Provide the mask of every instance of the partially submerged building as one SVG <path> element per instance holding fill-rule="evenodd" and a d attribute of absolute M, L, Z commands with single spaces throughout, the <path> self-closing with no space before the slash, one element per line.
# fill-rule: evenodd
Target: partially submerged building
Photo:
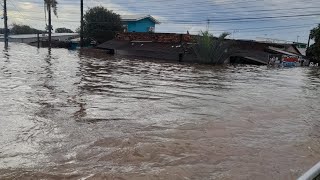
<path fill-rule="evenodd" d="M 192 36 L 187 34 L 162 33 L 126 33 L 119 33 L 114 40 L 108 41 L 96 47 L 99 48 L 104 49 L 112 53 L 123 55 L 126 55 L 142 57 L 159 59 L 175 61 L 183 60 L 188 61 L 196 60 L 194 56 L 187 55 L 184 57 L 180 56 L 187 53 L 186 43 L 192 42 Z"/>
<path fill-rule="evenodd" d="M 193 48 L 196 43 L 194 35 L 185 34 L 163 33 L 133 33 L 127 32 L 125 33 L 119 33 L 114 40 L 109 41 L 98 46 L 98 48 L 109 50 L 110 52 L 125 55 L 153 58 L 176 61 L 195 62 L 199 62 Z M 294 44 L 279 44 L 275 43 L 259 42 L 251 40 L 230 40 L 226 39 L 225 42 L 229 45 L 228 52 L 228 56 L 225 60 L 224 63 L 247 64 L 265 65 L 269 64 L 271 58 L 275 57 L 292 59 L 292 57 L 299 59 L 304 57 L 299 50 Z"/>
<path fill-rule="evenodd" d="M 296 46 L 295 44 L 272 43 L 270 42 L 261 42 L 250 40 L 226 40 L 228 41 L 232 41 L 232 44 L 234 52 L 227 61 L 228 63 L 249 64 L 269 64 L 274 57 L 278 58 L 280 62 L 285 59 L 289 58 L 290 60 L 294 58 L 297 62 L 305 57 Z M 308 61 L 303 60 L 306 62 Z"/>

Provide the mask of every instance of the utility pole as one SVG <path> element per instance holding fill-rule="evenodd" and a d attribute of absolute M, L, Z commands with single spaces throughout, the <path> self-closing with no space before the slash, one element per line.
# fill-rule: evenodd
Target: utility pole
<path fill-rule="evenodd" d="M 310 32 L 309 35 L 307 48 L 311 47 L 310 46 L 311 34 Z"/>
<path fill-rule="evenodd" d="M 83 43 L 84 39 L 84 33 L 83 35 L 84 31 L 83 28 L 84 24 L 83 19 L 83 0 L 81 0 L 81 8 L 80 6 L 81 12 L 81 20 L 80 35 L 80 46 L 83 47 L 84 45 L 84 41 Z"/>
<path fill-rule="evenodd" d="M 234 40 L 235 38 L 235 33 L 240 31 L 237 31 L 239 30 L 234 29 L 232 34 L 233 38 Z"/>
<path fill-rule="evenodd" d="M 5 48 L 9 47 L 8 46 L 8 31 L 9 33 L 8 29 L 8 25 L 7 20 L 8 22 L 7 11 L 7 2 L 8 1 L 4 0 L 4 38 Z"/>
<path fill-rule="evenodd" d="M 37 47 L 40 48 L 40 36 L 38 32 L 37 35 Z"/>
<path fill-rule="evenodd" d="M 51 37 L 52 33 L 52 29 L 51 14 L 51 0 L 47 5 L 48 14 L 48 18 L 49 26 L 48 24 L 49 28 L 48 26 L 49 34 L 48 38 L 49 48 L 51 48 L 52 36 Z"/>
<path fill-rule="evenodd" d="M 207 19 L 207 30 L 209 33 L 210 20 L 211 19 Z"/>

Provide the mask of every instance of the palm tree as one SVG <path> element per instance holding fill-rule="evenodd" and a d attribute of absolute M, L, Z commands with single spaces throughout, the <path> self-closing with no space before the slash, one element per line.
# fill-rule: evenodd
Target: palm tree
<path fill-rule="evenodd" d="M 47 28 L 49 32 L 49 47 L 51 47 L 51 36 L 52 32 L 51 17 L 51 9 L 52 9 L 56 17 L 57 15 L 57 4 L 58 4 L 57 0 L 44 0 L 45 14 L 47 10 L 48 12 L 48 23 L 49 23 L 47 27 Z"/>

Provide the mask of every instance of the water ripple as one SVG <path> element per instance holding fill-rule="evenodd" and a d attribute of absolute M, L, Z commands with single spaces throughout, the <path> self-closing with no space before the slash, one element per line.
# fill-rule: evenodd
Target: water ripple
<path fill-rule="evenodd" d="M 12 44 L 10 49 L 2 51 L 0 63 L 0 179 L 34 179 L 151 179 L 294 179 L 320 159 L 319 127 L 320 97 L 320 69 L 314 68 L 273 69 L 262 66 L 230 66 L 218 67 L 190 64 L 181 64 L 106 55 L 103 51 L 88 50 L 78 51 L 69 51 L 62 49 L 39 49 L 21 44 Z"/>

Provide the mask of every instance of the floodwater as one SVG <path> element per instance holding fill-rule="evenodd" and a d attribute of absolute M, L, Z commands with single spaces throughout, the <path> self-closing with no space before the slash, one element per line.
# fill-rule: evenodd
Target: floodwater
<path fill-rule="evenodd" d="M 315 68 L 269 69 L 264 66 L 217 67 L 141 60 L 141 59 L 108 56 L 100 51 L 70 51 L 63 49 L 39 49 L 21 44 L 12 44 L 9 50 L 1 49 L 0 64 L 0 179 L 142 179 L 226 179 L 257 179 L 261 180 L 280 179 L 295 179 L 320 160 L 320 70 Z"/>

